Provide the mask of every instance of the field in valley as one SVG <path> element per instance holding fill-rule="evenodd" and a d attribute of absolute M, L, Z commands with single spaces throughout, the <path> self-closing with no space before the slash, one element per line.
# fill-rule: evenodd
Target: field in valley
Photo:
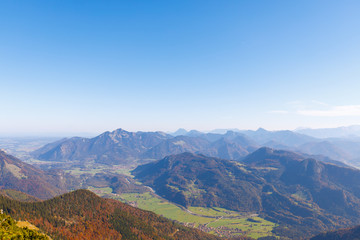
<path fill-rule="evenodd" d="M 190 207 L 187 209 L 181 206 L 171 203 L 166 200 L 159 197 L 155 194 L 151 192 L 141 193 L 112 194 L 111 188 L 88 188 L 99 195 L 113 198 L 142 209 L 151 211 L 170 219 L 180 222 L 187 226 L 198 228 L 206 232 L 227 237 L 239 235 L 246 235 L 255 238 L 267 236 L 274 236 L 271 231 L 277 225 L 257 216 L 256 214 L 251 215 L 247 215 L 221 208 Z"/>

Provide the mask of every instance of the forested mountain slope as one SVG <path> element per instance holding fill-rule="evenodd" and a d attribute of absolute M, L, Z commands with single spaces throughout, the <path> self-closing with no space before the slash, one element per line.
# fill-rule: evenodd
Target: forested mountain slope
<path fill-rule="evenodd" d="M 204 233 L 195 229 L 188 228 L 159 216 L 151 212 L 141 210 L 115 200 L 101 198 L 87 190 L 79 190 L 62 195 L 49 200 L 38 202 L 22 202 L 10 199 L 0 195 L 0 209 L 2 209 L 16 219 L 25 219 L 38 227 L 49 235 L 54 239 L 180 239 L 215 239 L 219 239 L 218 237 Z"/>
<path fill-rule="evenodd" d="M 294 236 L 306 236 L 333 228 L 357 224 L 360 220 L 360 188 L 358 184 L 360 180 L 360 170 L 348 167 L 340 167 L 332 164 L 328 164 L 312 159 L 306 158 L 302 155 L 286 151 L 279 151 L 268 148 L 261 148 L 248 156 L 241 163 L 189 153 L 170 156 L 159 161 L 140 166 L 132 172 L 138 180 L 151 187 L 161 196 L 169 200 L 185 206 L 221 207 L 238 211 L 258 214 L 280 224 L 276 231 L 281 235 Z"/>

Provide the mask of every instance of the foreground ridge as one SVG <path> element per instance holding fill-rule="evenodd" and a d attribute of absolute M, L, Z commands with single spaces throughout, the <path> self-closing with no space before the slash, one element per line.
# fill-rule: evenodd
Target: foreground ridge
<path fill-rule="evenodd" d="M 115 200 L 100 198 L 95 194 L 87 190 L 77 190 L 48 200 L 39 202 L 22 202 L 10 199 L 0 195 L 0 206 L 4 211 L 12 216 L 16 219 L 25 219 L 33 224 L 55 239 L 100 239 L 135 239 L 204 239 L 215 240 L 221 238 L 204 233 L 199 230 L 186 227 L 166 219 L 151 212 L 141 210 Z"/>

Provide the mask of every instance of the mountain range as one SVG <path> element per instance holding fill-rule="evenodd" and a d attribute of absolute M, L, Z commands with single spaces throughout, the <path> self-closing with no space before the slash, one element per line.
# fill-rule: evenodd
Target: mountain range
<path fill-rule="evenodd" d="M 63 139 L 54 143 L 51 143 L 33 152 L 32 155 L 36 158 L 41 160 L 67 162 L 69 161 L 74 162 L 78 161 L 91 163 L 92 162 L 107 164 L 130 164 L 135 160 L 140 158 L 141 154 L 165 140 L 170 138 L 171 136 L 161 132 L 128 132 L 122 129 L 118 129 L 112 132 L 106 132 L 94 138 L 85 138 L 75 137 L 68 139 Z"/>
<path fill-rule="evenodd" d="M 309 128 L 299 128 L 293 131 L 302 134 L 310 136 L 316 138 L 347 138 L 360 137 L 360 125 L 354 125 L 350 126 L 346 126 L 333 128 L 319 128 L 315 129 Z M 240 130 L 236 128 L 232 128 L 230 129 L 215 129 L 208 132 L 210 133 L 223 134 L 229 131 L 240 132 L 245 132 L 248 130 Z M 194 130 L 188 131 L 187 130 L 183 128 L 179 128 L 178 130 L 172 133 L 168 133 L 174 136 L 183 135 L 185 135 Z"/>
<path fill-rule="evenodd" d="M 112 194 L 139 193 L 150 191 L 150 187 L 159 195 L 169 201 L 187 207 L 219 207 L 240 212 L 246 215 L 257 215 L 279 225 L 273 231 L 278 236 L 294 238 L 304 238 L 328 230 L 360 224 L 360 189 L 357 185 L 360 179 L 360 172 L 346 163 L 357 165 L 360 154 L 360 142 L 355 138 L 331 138 L 321 139 L 290 131 L 268 131 L 261 128 L 255 131 L 228 131 L 224 133 L 205 133 L 194 130 L 188 132 L 181 130 L 175 136 L 161 132 L 129 132 L 122 129 L 104 133 L 94 138 L 83 138 L 77 137 L 59 140 L 48 144 L 31 153 L 34 158 L 58 166 L 63 163 L 80 169 L 84 166 L 90 167 L 96 164 L 138 166 L 133 172 L 135 179 L 110 171 L 82 173 L 77 176 L 70 174 L 72 170 L 67 171 L 57 170 L 41 170 L 1 151 L 0 156 L 0 189 L 15 189 L 35 196 L 40 199 L 47 199 L 79 187 L 111 188 Z M 16 199 L 19 194 L 7 191 L 0 194 Z"/>
<path fill-rule="evenodd" d="M 129 132 L 122 129 L 118 129 L 112 132 L 106 132 L 94 138 L 84 138 L 76 137 L 68 139 L 64 139 L 48 144 L 41 148 L 32 152 L 31 154 L 33 158 L 54 163 L 83 164 L 91 164 L 95 163 L 112 165 L 114 164 L 131 165 L 135 165 L 159 159 L 169 155 L 178 154 L 184 152 L 189 152 L 227 159 L 236 160 L 241 159 L 259 148 L 264 146 L 314 155 L 321 155 L 331 160 L 336 160 L 356 165 L 358 161 L 357 158 L 360 152 L 360 141 L 339 139 L 332 139 L 322 140 L 298 133 L 290 131 L 268 131 L 264 129 L 259 129 L 255 131 L 248 130 L 239 132 L 229 131 L 224 134 L 212 133 L 203 133 L 195 130 L 188 132 L 184 135 L 173 136 L 162 132 Z"/>
<path fill-rule="evenodd" d="M 196 136 L 185 136 L 181 135 L 176 137 L 160 132 L 128 132 L 122 129 L 118 129 L 112 132 L 106 132 L 94 138 L 89 139 L 76 137 L 68 139 L 63 139 L 59 141 L 45 145 L 45 146 L 31 153 L 34 158 L 45 161 L 60 162 L 85 163 L 116 164 L 136 164 L 146 161 L 159 159 L 168 155 L 186 152 L 203 153 L 212 156 L 235 159 L 245 156 L 250 152 L 258 148 L 257 144 L 249 138 L 244 135 L 239 133 L 229 132 L 223 135 L 217 134 L 204 134 L 199 132 Z"/>
<path fill-rule="evenodd" d="M 257 214 L 280 225 L 274 230 L 278 235 L 296 238 L 308 236 L 330 229 L 358 224 L 360 220 L 360 189 L 357 183 L 360 181 L 360 170 L 348 167 L 343 167 L 318 161 L 293 152 L 277 150 L 266 148 L 262 148 L 249 155 L 241 162 L 237 162 L 190 153 L 184 153 L 167 157 L 158 161 L 139 166 L 132 172 L 135 177 L 145 185 L 150 186 L 162 197 L 184 206 L 220 207 L 250 214 Z"/>
<path fill-rule="evenodd" d="M 317 138 L 353 138 L 360 137 L 360 125 L 353 125 L 351 126 L 344 127 L 330 128 L 323 128 L 317 129 L 303 128 L 297 129 L 296 132 L 308 135 Z"/>

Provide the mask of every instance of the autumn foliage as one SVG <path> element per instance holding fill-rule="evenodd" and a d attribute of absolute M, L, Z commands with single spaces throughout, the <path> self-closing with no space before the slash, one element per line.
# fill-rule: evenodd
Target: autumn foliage
<path fill-rule="evenodd" d="M 101 198 L 87 190 L 79 190 L 56 197 L 47 201 L 35 202 L 22 202 L 10 199 L 0 195 L 0 208 L 18 220 L 27 220 L 45 232 L 54 239 L 141 239 L 219 239 L 218 237 L 204 233 L 195 229 L 188 228 L 150 212 L 138 209 L 114 200 Z"/>

